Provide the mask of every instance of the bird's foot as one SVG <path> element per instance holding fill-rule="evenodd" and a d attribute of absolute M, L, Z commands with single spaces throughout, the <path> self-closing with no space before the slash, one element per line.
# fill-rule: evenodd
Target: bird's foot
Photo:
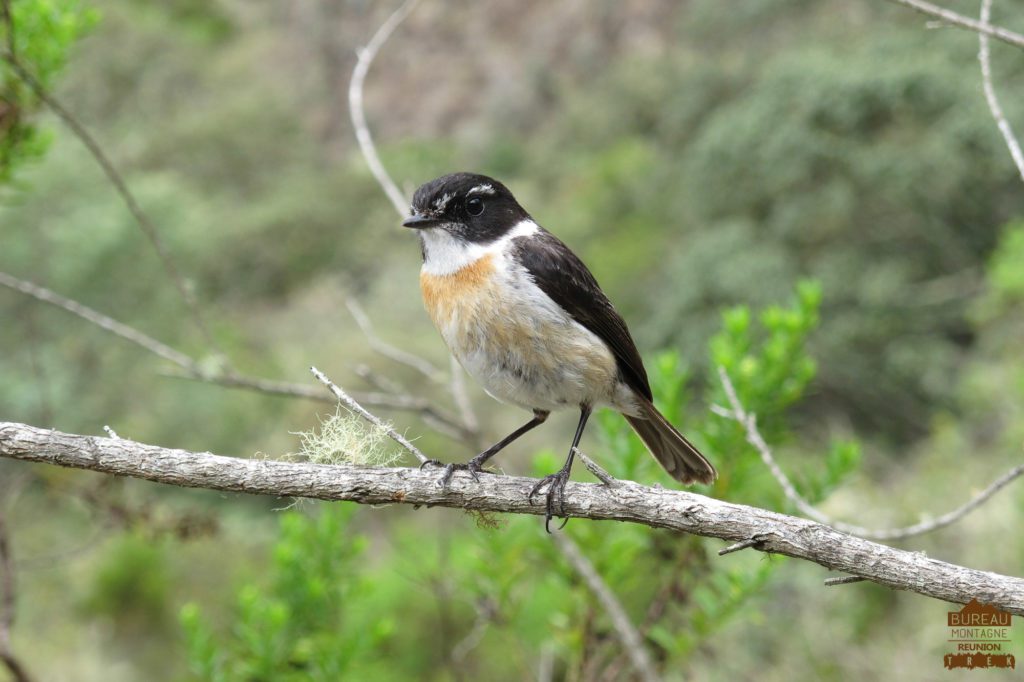
<path fill-rule="evenodd" d="M 437 481 L 438 486 L 443 489 L 447 488 L 455 471 L 460 470 L 468 471 L 475 481 L 480 482 L 479 473 L 482 471 L 481 464 L 474 458 L 465 463 L 444 463 L 437 460 L 427 460 L 420 465 L 420 470 L 429 465 L 443 468 L 442 476 Z"/>
<path fill-rule="evenodd" d="M 570 469 L 565 468 L 543 478 L 534 486 L 527 498 L 531 503 L 540 490 L 547 487 L 546 500 L 545 529 L 550 534 L 550 520 L 556 515 L 564 516 L 564 491 L 570 475 Z M 568 521 L 567 515 L 557 530 L 564 528 Z"/>

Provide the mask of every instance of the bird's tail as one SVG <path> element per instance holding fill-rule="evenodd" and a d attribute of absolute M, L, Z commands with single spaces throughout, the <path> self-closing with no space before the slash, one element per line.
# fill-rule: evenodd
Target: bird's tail
<path fill-rule="evenodd" d="M 687 440 L 656 408 L 652 403 L 636 395 L 640 409 L 640 416 L 623 415 L 643 441 L 651 453 L 672 477 L 685 484 L 697 482 L 708 484 L 713 483 L 717 475 L 716 470 L 694 445 Z"/>

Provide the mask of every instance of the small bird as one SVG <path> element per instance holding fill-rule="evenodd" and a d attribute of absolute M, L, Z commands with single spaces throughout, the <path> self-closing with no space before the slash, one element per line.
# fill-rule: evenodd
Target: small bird
<path fill-rule="evenodd" d="M 564 490 L 585 425 L 595 406 L 609 406 L 622 413 L 667 473 L 683 483 L 712 483 L 717 475 L 714 466 L 654 407 L 647 374 L 629 330 L 586 266 L 561 240 L 537 224 L 502 183 L 480 174 L 454 173 L 431 180 L 416 190 L 405 226 L 418 230 L 423 258 L 420 283 L 426 309 L 455 358 L 492 398 L 533 411 L 532 419 L 464 464 L 446 464 L 440 483 L 446 486 L 455 470 L 467 470 L 476 480 L 485 462 L 522 435 L 543 423 L 553 410 L 577 408 L 581 415 L 564 467 L 539 481 L 529 494 L 530 501 L 546 486 L 546 529 L 555 514 L 564 516 Z"/>

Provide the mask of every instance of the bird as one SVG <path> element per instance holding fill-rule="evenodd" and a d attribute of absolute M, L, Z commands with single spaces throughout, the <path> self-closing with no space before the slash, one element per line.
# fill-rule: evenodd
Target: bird
<path fill-rule="evenodd" d="M 445 468 L 438 484 L 447 486 L 455 470 L 467 470 L 477 482 L 485 463 L 515 440 L 545 422 L 553 410 L 579 409 L 579 421 L 563 468 L 541 479 L 528 494 L 530 503 L 545 487 L 545 529 L 554 516 L 564 516 L 564 491 L 584 429 L 595 407 L 610 407 L 622 414 L 664 469 L 679 482 L 712 484 L 718 473 L 705 456 L 671 424 L 655 406 L 646 370 L 627 326 L 582 260 L 560 239 L 539 225 L 501 182 L 481 174 L 457 172 L 428 181 L 415 190 L 408 217 L 401 224 L 418 232 L 423 261 L 419 281 L 425 308 L 453 356 L 493 399 L 531 411 L 533 418 L 465 463 L 427 462 Z"/>

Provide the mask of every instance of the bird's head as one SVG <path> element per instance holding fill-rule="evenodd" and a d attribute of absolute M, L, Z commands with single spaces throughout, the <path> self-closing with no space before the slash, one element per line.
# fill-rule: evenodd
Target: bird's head
<path fill-rule="evenodd" d="M 454 173 L 437 178 L 422 185 L 415 192 L 410 211 L 410 217 L 403 222 L 403 226 L 419 230 L 424 241 L 454 241 L 469 244 L 486 244 L 501 238 L 521 222 L 530 218 L 508 189 L 498 181 L 483 175 L 467 173 Z"/>

